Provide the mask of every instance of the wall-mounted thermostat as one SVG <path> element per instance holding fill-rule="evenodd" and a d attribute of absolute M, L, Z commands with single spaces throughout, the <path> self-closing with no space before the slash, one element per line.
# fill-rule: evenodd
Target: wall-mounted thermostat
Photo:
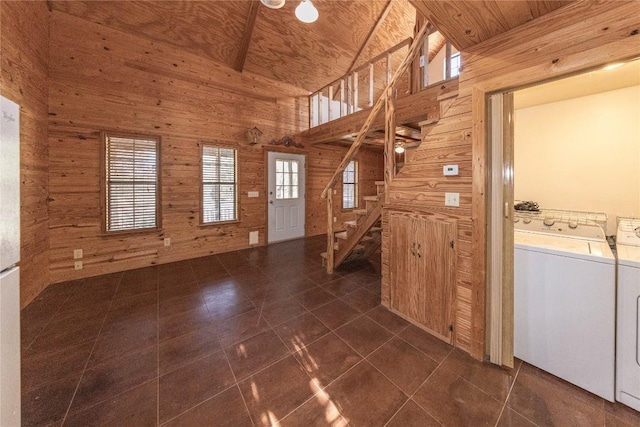
<path fill-rule="evenodd" d="M 458 165 L 445 165 L 443 168 L 443 172 L 444 176 L 457 176 L 458 174 Z"/>

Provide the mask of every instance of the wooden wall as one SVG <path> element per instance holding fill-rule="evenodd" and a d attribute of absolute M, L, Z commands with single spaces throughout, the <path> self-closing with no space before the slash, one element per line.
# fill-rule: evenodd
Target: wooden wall
<path fill-rule="evenodd" d="M 346 153 L 348 149 L 343 147 L 335 147 L 319 145 L 314 145 L 310 147 L 307 163 L 308 172 L 307 187 L 307 201 L 306 205 L 307 213 L 306 223 L 307 235 L 311 236 L 326 233 L 327 225 L 327 212 L 326 200 L 321 198 L 321 194 Z M 365 205 L 362 197 L 376 195 L 375 181 L 383 181 L 384 161 L 382 150 L 378 149 L 362 148 L 355 158 L 358 162 L 358 173 L 359 207 L 364 209 Z M 357 219 L 352 211 L 342 211 L 342 187 L 339 183 L 335 189 L 337 190 L 333 198 L 334 215 L 336 219 L 334 230 L 340 230 L 344 229 L 342 222 Z"/>
<path fill-rule="evenodd" d="M 23 307 L 36 297 L 49 283 L 49 218 L 47 206 L 48 188 L 48 158 L 47 135 L 48 105 L 48 69 L 49 65 L 48 50 L 49 26 L 47 6 L 45 2 L 1 1 L 0 6 L 1 18 L 1 94 L 21 105 L 21 306 Z"/>
<path fill-rule="evenodd" d="M 51 55 L 49 136 L 50 150 L 51 282 L 55 282 L 247 248 L 249 231 L 260 231 L 260 244 L 265 244 L 266 225 L 265 148 L 269 148 L 268 141 L 306 129 L 308 122 L 308 103 L 305 91 L 249 73 L 239 73 L 199 56 L 138 36 L 119 31 L 54 10 L 51 16 Z M 99 148 L 99 131 L 104 129 L 130 131 L 162 136 L 162 232 L 123 236 L 102 236 L 100 227 Z M 199 145 L 200 140 L 219 142 L 239 147 L 240 223 L 218 227 L 199 227 Z M 315 204 L 321 182 L 327 182 L 325 166 L 339 163 L 342 149 L 312 147 L 306 151 L 308 170 L 307 235 L 325 233 L 324 205 L 321 218 L 316 217 Z M 254 125 L 263 131 L 262 143 L 251 147 L 246 142 L 246 131 Z M 84 270 L 74 271 L 73 249 L 84 249 Z M 247 198 L 247 191 L 259 191 L 259 198 Z M 171 237 L 171 246 L 163 247 L 164 237 Z"/>
<path fill-rule="evenodd" d="M 565 7 L 484 42 L 462 52 L 463 71 L 460 76 L 459 95 L 449 110 L 424 138 L 423 142 L 390 187 L 391 206 L 434 214 L 441 214 L 458 220 L 457 287 L 456 346 L 468 351 L 478 359 L 484 356 L 485 317 L 486 227 L 485 223 L 487 162 L 486 151 L 485 95 L 492 91 L 511 89 L 581 71 L 615 61 L 640 55 L 640 2 L 577 2 Z M 460 192 L 460 207 L 454 208 L 444 207 L 444 192 Z M 442 177 L 442 166 L 451 163 L 460 165 L 460 175 L 456 177 Z M 383 274 L 388 273 L 388 252 L 383 244 Z M 386 275 L 383 279 L 383 295 L 388 283 Z"/>

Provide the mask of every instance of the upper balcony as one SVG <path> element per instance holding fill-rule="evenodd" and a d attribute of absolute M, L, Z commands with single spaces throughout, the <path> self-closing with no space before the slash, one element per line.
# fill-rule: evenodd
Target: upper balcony
<path fill-rule="evenodd" d="M 413 39 L 409 38 L 310 95 L 310 129 L 302 135 L 307 142 L 312 143 L 338 141 L 342 139 L 350 140 L 348 133 L 357 131 L 357 123 L 360 116 L 366 119 L 366 113 L 358 114 L 371 108 L 386 86 L 407 53 Z M 400 139 L 404 136 L 410 139 L 419 138 L 420 130 L 417 122 L 429 119 L 427 111 L 416 113 L 423 103 L 417 98 L 426 97 L 430 91 L 439 95 L 437 88 L 448 92 L 457 88 L 457 84 L 442 84 L 457 78 L 460 66 L 460 54 L 439 32 L 435 31 L 424 39 L 419 57 L 415 60 L 397 83 L 398 123 L 405 127 L 404 131 L 400 130 Z M 345 126 L 328 126 L 332 122 L 349 116 L 354 120 L 341 120 L 346 127 L 343 131 L 338 130 Z M 428 88 L 434 89 L 423 93 Z M 421 97 L 413 97 L 422 93 Z M 411 104 L 415 104 L 415 108 L 411 108 Z"/>

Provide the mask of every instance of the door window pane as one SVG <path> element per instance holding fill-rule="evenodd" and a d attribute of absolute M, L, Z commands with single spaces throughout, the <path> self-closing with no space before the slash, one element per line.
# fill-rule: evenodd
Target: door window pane
<path fill-rule="evenodd" d="M 280 159 L 276 159 L 276 199 L 297 199 L 299 196 L 299 165 L 297 160 Z"/>

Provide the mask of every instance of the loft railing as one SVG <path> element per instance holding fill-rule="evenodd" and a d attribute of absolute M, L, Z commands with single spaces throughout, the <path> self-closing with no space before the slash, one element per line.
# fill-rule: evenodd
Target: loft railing
<path fill-rule="evenodd" d="M 391 48 L 313 93 L 309 96 L 310 120 L 310 128 L 341 118 L 373 106 L 375 99 L 379 99 L 407 52 L 414 39 L 408 38 Z M 421 44 L 418 48 L 420 55 L 412 61 L 410 73 L 402 73 L 395 82 L 399 98 L 420 91 L 430 86 L 458 75 L 459 54 L 453 51 L 451 44 L 436 30 L 422 39 Z"/>
<path fill-rule="evenodd" d="M 372 106 L 369 114 L 352 145 L 333 174 L 320 196 L 326 199 L 327 203 L 327 257 L 326 261 L 327 273 L 332 274 L 334 267 L 334 240 L 333 217 L 333 189 L 349 163 L 355 156 L 359 150 L 374 121 L 384 105 L 385 112 L 385 195 L 388 195 L 387 186 L 395 172 L 391 169 L 393 165 L 392 159 L 395 140 L 395 92 L 398 81 L 424 46 L 424 40 L 431 26 L 428 22 L 425 22 L 416 35 L 411 44 L 406 55 L 387 83 L 377 100 Z"/>

